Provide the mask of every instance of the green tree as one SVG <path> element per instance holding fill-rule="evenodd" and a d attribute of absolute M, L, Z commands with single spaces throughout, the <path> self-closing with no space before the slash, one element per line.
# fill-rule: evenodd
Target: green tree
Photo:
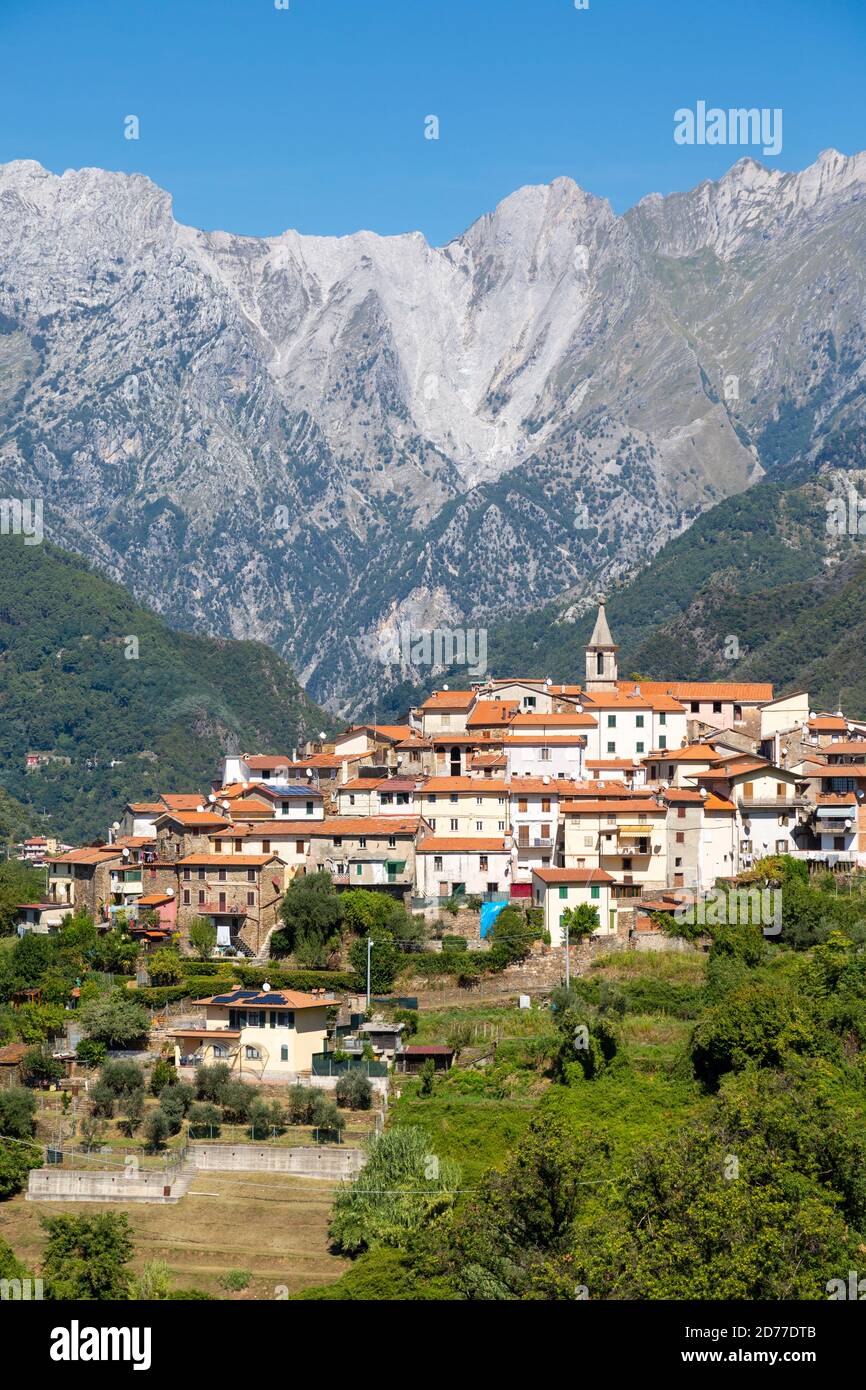
<path fill-rule="evenodd" d="M 149 1030 L 149 1019 L 145 1008 L 137 1002 L 130 991 L 118 988 L 83 1005 L 81 1011 L 81 1023 L 88 1037 L 105 1043 L 108 1048 L 121 1048 L 130 1046 L 146 1037 Z"/>
<path fill-rule="evenodd" d="M 140 1126 L 144 1115 L 144 1090 L 127 1092 L 120 1101 L 121 1124 L 123 1131 L 128 1137 L 132 1137 Z"/>
<path fill-rule="evenodd" d="M 100 1300 L 125 1300 L 130 1296 L 132 1259 L 134 1250 L 128 1219 L 125 1214 L 101 1214 L 93 1216 L 65 1215 L 43 1218 L 42 1223 L 48 1234 L 42 1265 L 42 1274 L 49 1299 L 65 1301 Z"/>
<path fill-rule="evenodd" d="M 401 953 L 386 929 L 380 926 L 370 928 L 369 935 L 373 942 L 370 967 L 371 983 L 371 991 L 376 994 L 389 992 L 392 987 L 402 960 Z M 365 990 L 367 983 L 367 938 L 358 938 L 352 945 L 349 952 L 349 963 L 353 969 L 356 989 Z"/>
<path fill-rule="evenodd" d="M 164 948 L 154 952 L 147 961 L 149 975 L 153 985 L 162 986 L 177 984 L 184 978 L 184 974 L 180 959 L 177 953 L 169 948 Z"/>
<path fill-rule="evenodd" d="M 217 934 L 216 929 L 210 919 L 197 915 L 191 922 L 189 928 L 189 936 L 190 942 L 200 960 L 205 961 L 210 959 L 216 946 Z"/>
<path fill-rule="evenodd" d="M 690 1049 L 695 1075 L 708 1086 L 716 1087 L 724 1073 L 741 1070 L 750 1064 L 767 1067 L 780 1067 L 791 1054 L 818 1052 L 821 1042 L 815 1019 L 791 990 L 767 984 L 749 983 L 731 992 L 704 1012 L 692 1034 Z"/>
<path fill-rule="evenodd" d="M 275 949 L 293 951 L 300 942 L 311 939 L 323 943 L 338 936 L 342 917 L 341 899 L 333 885 L 330 874 L 325 871 L 294 877 L 283 897 L 280 912 L 284 926 L 280 933 L 274 933 L 274 937 L 280 936 Z"/>
<path fill-rule="evenodd" d="M 20 1139 L 30 1139 L 35 1132 L 36 1099 L 31 1092 L 21 1086 L 13 1086 L 0 1091 L 0 1134 Z"/>
<path fill-rule="evenodd" d="M 0 1200 L 4 1200 L 16 1194 L 26 1185 L 30 1169 L 42 1167 L 43 1155 L 41 1146 L 24 1141 L 16 1141 L 0 1138 Z"/>
<path fill-rule="evenodd" d="M 171 1131 L 171 1125 L 164 1111 L 160 1108 L 149 1112 L 144 1122 L 144 1132 L 147 1150 L 152 1153 L 157 1152 L 165 1146 L 165 1142 L 169 1138 Z"/>
<path fill-rule="evenodd" d="M 21 1066 L 22 1076 L 29 1085 L 39 1085 L 56 1081 L 64 1077 L 64 1065 L 59 1059 L 55 1058 L 51 1052 L 42 1048 L 34 1048 L 26 1053 L 22 1059 Z"/>
<path fill-rule="evenodd" d="M 165 1057 L 160 1057 L 154 1064 L 151 1072 L 149 1084 L 151 1094 L 158 1096 L 166 1086 L 171 1086 L 178 1083 L 178 1077 L 176 1069 L 172 1061 Z"/>
<path fill-rule="evenodd" d="M 351 1184 L 338 1190 L 330 1227 L 331 1237 L 337 1248 L 351 1255 L 380 1246 L 404 1246 L 410 1236 L 450 1206 L 460 1182 L 460 1169 L 452 1161 L 438 1158 L 426 1131 L 413 1126 L 397 1126 L 370 1141 L 367 1163 Z"/>

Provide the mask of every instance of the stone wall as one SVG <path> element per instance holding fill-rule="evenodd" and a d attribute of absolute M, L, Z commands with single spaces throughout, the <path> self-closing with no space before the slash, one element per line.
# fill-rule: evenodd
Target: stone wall
<path fill-rule="evenodd" d="M 363 1150 L 344 1146 L 300 1146 L 291 1148 L 277 1145 L 227 1144 L 216 1143 L 191 1143 L 189 1151 L 189 1161 L 197 1171 L 238 1171 L 291 1173 L 310 1178 L 334 1179 L 351 1176 L 360 1170 L 366 1158 Z"/>
<path fill-rule="evenodd" d="M 177 1202 L 187 1190 L 194 1174 L 185 1170 L 127 1173 L 123 1170 L 107 1171 L 77 1171 L 57 1166 L 31 1170 L 26 1197 L 28 1201 L 148 1203 L 172 1204 Z"/>

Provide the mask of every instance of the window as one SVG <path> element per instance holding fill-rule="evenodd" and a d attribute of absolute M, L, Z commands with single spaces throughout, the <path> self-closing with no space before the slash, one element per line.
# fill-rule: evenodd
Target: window
<path fill-rule="evenodd" d="M 475 827 L 477 832 L 482 832 L 484 823 L 480 820 L 475 821 Z"/>
<path fill-rule="evenodd" d="M 683 831 L 678 831 L 675 838 L 677 844 L 684 844 L 685 837 Z"/>
<path fill-rule="evenodd" d="M 686 809 L 683 805 L 677 808 L 677 818 L 681 819 L 685 818 L 686 814 Z"/>
<path fill-rule="evenodd" d="M 631 870 L 632 866 L 632 862 L 631 858 L 623 858 L 622 862 L 622 866 L 623 870 Z"/>
<path fill-rule="evenodd" d="M 350 806 L 354 806 L 356 803 L 356 799 L 354 794 L 349 794 L 349 800 Z"/>
<path fill-rule="evenodd" d="M 666 749 L 667 745 L 665 735 L 660 735 L 658 740 L 660 749 Z"/>
<path fill-rule="evenodd" d="M 666 713 L 662 711 L 659 715 L 659 723 L 662 727 L 666 726 Z"/>
<path fill-rule="evenodd" d="M 636 715 L 635 725 L 637 729 L 644 729 L 644 715 Z"/>
<path fill-rule="evenodd" d="M 335 836 L 333 839 L 333 846 L 336 848 L 342 846 L 342 836 Z"/>
<path fill-rule="evenodd" d="M 523 697 L 523 708 L 527 710 L 533 710 L 536 706 L 536 697 L 533 695 L 528 695 Z"/>
<path fill-rule="evenodd" d="M 528 807 L 528 803 L 527 798 L 523 797 L 518 798 L 518 811 L 523 813 L 527 812 Z"/>
<path fill-rule="evenodd" d="M 429 824 L 431 828 L 435 833 L 437 823 L 435 818 L 429 818 Z"/>
<path fill-rule="evenodd" d="M 449 796 L 449 800 L 451 804 L 457 804 L 459 800 L 457 793 L 451 793 Z"/>
<path fill-rule="evenodd" d="M 551 751 L 549 747 L 545 746 L 540 749 L 540 761 L 551 761 Z"/>
<path fill-rule="evenodd" d="M 443 869 L 443 860 L 441 855 L 434 855 L 434 872 L 441 872 Z"/>
<path fill-rule="evenodd" d="M 356 864 L 356 876 L 362 876 L 362 864 Z"/>
<path fill-rule="evenodd" d="M 263 839 L 262 844 L 262 853 L 270 853 L 271 849 L 271 842 L 267 839 Z"/>
<path fill-rule="evenodd" d="M 236 838 L 234 842 L 234 851 L 238 853 L 242 852 L 243 845 L 242 843 L 242 839 Z"/>
<path fill-rule="evenodd" d="M 295 844 L 295 848 L 296 854 L 302 856 L 305 852 L 305 842 L 302 840 L 297 840 Z"/>
<path fill-rule="evenodd" d="M 609 714 L 607 717 L 607 728 L 616 728 L 617 723 L 617 719 L 616 715 Z"/>
<path fill-rule="evenodd" d="M 289 801 L 281 801 L 281 814 L 285 816 L 289 815 L 290 810 Z"/>
<path fill-rule="evenodd" d="M 289 1060 L 289 1050 L 286 1045 L 282 1045 L 280 1051 L 281 1061 L 286 1062 Z"/>
<path fill-rule="evenodd" d="M 256 899 L 254 890 L 247 893 L 247 906 L 254 906 Z"/>
<path fill-rule="evenodd" d="M 261 1055 L 257 1047 L 248 1045 L 245 1048 L 245 1055 L 248 1060 L 259 1060 Z"/>
<path fill-rule="evenodd" d="M 681 867 L 682 863 L 682 857 L 675 857 L 675 867 L 677 868 Z"/>
<path fill-rule="evenodd" d="M 607 752 L 610 754 L 615 754 L 616 750 L 615 742 L 611 741 L 607 741 Z"/>
<path fill-rule="evenodd" d="M 713 713 L 720 714 L 722 711 L 722 706 L 721 701 L 714 701 L 712 707 Z"/>
<path fill-rule="evenodd" d="M 690 702 L 690 709 L 692 714 L 698 714 L 700 709 L 699 701 L 695 700 Z"/>
<path fill-rule="evenodd" d="M 640 754 L 644 753 L 644 742 L 639 740 L 636 744 L 636 753 Z"/>
<path fill-rule="evenodd" d="M 742 706 L 735 704 L 733 708 L 733 717 L 735 722 L 742 722 Z"/>
<path fill-rule="evenodd" d="M 785 839 L 778 839 L 776 842 L 776 854 L 784 854 L 788 843 Z M 844 847 L 844 839 L 842 843 Z"/>
<path fill-rule="evenodd" d="M 183 877 L 185 881 L 189 881 L 191 876 L 191 872 L 189 867 L 184 867 Z"/>
<path fill-rule="evenodd" d="M 205 877 L 206 877 L 204 868 L 199 868 L 197 871 L 197 877 L 200 881 L 204 881 Z"/>
<path fill-rule="evenodd" d="M 435 803 L 437 799 L 436 793 L 429 794 L 429 799 L 430 803 Z"/>
<path fill-rule="evenodd" d="M 311 816 L 314 814 L 314 802 L 311 800 L 305 802 L 306 815 Z"/>
<path fill-rule="evenodd" d="M 458 818 L 450 818 L 450 827 L 451 831 L 458 831 Z"/>
<path fill-rule="evenodd" d="M 559 888 L 559 899 L 567 899 L 568 894 L 568 890 L 567 886 L 561 885 Z"/>
<path fill-rule="evenodd" d="M 366 849 L 367 845 L 367 838 L 364 836 L 359 836 L 359 849 Z"/>
<path fill-rule="evenodd" d="M 226 1047 L 216 1043 L 213 1047 L 213 1056 L 215 1059 L 224 1058 L 228 1055 Z"/>
<path fill-rule="evenodd" d="M 503 832 L 505 828 L 505 823 L 502 819 L 498 823 L 498 829 Z"/>
<path fill-rule="evenodd" d="M 204 890 L 198 890 L 198 901 L 199 905 L 203 905 L 205 902 L 205 894 Z"/>
<path fill-rule="evenodd" d="M 588 848 L 593 846 L 594 841 L 594 837 L 591 835 L 584 835 L 584 846 Z"/>
<path fill-rule="evenodd" d="M 488 862 L 488 855 L 479 855 L 479 872 L 487 872 L 489 867 Z"/>
<path fill-rule="evenodd" d="M 183 892 L 183 901 L 184 905 L 190 905 L 190 890 L 186 889 Z"/>
<path fill-rule="evenodd" d="M 594 900 L 598 900 L 600 897 L 600 885 L 592 885 L 590 891 L 591 898 Z"/>
<path fill-rule="evenodd" d="M 254 868 L 248 868 L 247 873 L 247 882 L 255 882 L 256 874 Z"/>

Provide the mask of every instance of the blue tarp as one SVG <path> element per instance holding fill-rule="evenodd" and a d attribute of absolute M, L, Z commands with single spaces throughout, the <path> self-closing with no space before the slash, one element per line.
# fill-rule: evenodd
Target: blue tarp
<path fill-rule="evenodd" d="M 493 927 L 496 920 L 501 911 L 508 905 L 509 899 L 506 897 L 501 900 L 493 901 L 485 901 L 481 903 L 480 926 L 480 934 L 482 939 L 492 935 Z"/>

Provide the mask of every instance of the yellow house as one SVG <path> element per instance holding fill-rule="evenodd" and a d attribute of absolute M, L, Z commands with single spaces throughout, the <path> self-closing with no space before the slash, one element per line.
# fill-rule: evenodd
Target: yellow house
<path fill-rule="evenodd" d="M 614 879 L 604 869 L 543 868 L 534 870 L 532 876 L 533 906 L 542 907 L 544 912 L 544 929 L 549 934 L 551 945 L 557 948 L 564 943 L 565 935 L 562 920 L 563 912 L 585 905 L 596 908 L 600 925 L 593 935 L 598 936 L 615 934 L 617 927 L 617 903 L 613 893 Z"/>
<path fill-rule="evenodd" d="M 328 1023 L 328 1009 L 336 1001 L 322 993 L 304 993 L 287 990 L 271 990 L 266 985 L 261 989 L 235 989 L 227 993 L 194 1001 L 205 1008 L 204 1025 L 177 1028 L 173 1033 L 176 1066 L 193 1058 L 196 1065 L 226 1062 L 237 1075 L 260 1079 L 270 1079 L 311 1070 L 313 1054 L 324 1050 Z"/>

